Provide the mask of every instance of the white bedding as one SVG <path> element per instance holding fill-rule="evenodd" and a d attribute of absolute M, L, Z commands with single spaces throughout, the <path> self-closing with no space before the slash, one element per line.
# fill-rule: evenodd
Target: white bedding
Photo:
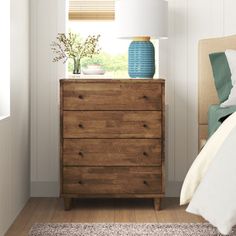
<path fill-rule="evenodd" d="M 200 215 L 212 224 L 217 227 L 222 234 L 228 234 L 231 230 L 232 226 L 236 225 L 236 113 L 234 113 L 224 122 L 207 143 L 194 162 L 189 171 L 184 182 L 181 193 L 181 204 L 185 204 L 191 201 L 187 209 L 188 212 Z"/>

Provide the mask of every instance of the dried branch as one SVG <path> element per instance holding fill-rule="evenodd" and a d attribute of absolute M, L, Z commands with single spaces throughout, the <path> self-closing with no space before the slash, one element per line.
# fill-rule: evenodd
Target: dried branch
<path fill-rule="evenodd" d="M 101 49 L 98 46 L 100 35 L 95 36 L 95 35 L 87 37 L 84 42 L 80 39 L 79 35 L 70 32 L 67 36 L 63 33 L 59 33 L 56 38 L 56 41 L 53 41 L 51 45 L 52 52 L 56 55 L 53 60 L 53 62 L 57 62 L 61 60 L 63 60 L 63 64 L 64 63 L 70 58 L 79 60 L 85 57 L 91 57 L 96 54 L 100 54 L 99 53 Z"/>

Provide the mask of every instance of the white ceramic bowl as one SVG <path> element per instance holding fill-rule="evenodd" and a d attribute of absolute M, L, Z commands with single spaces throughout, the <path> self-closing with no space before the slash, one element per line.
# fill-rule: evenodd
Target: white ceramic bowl
<path fill-rule="evenodd" d="M 83 74 L 86 75 L 103 75 L 105 74 L 105 70 L 100 67 L 102 66 L 98 65 L 89 65 L 88 68 L 84 69 L 82 69 Z"/>

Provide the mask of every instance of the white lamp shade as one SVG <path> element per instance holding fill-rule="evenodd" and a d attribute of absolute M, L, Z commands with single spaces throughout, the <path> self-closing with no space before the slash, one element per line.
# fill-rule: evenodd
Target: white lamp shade
<path fill-rule="evenodd" d="M 129 39 L 131 38 L 148 36 L 152 38 L 156 38 L 159 39 L 163 38 L 167 38 L 167 32 L 168 18 L 167 14 L 168 6 L 168 2 L 164 0 L 116 0 L 115 11 L 115 17 L 117 36 L 119 38 Z"/>

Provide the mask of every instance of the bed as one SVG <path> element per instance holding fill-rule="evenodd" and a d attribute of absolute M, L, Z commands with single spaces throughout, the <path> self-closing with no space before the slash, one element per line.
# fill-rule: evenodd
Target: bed
<path fill-rule="evenodd" d="M 209 58 L 209 54 L 215 52 L 225 51 L 227 49 L 236 49 L 236 35 L 218 38 L 204 39 L 199 41 L 198 52 L 198 88 L 198 138 L 199 151 L 205 143 L 209 136 L 211 136 L 220 125 L 218 121 L 219 116 L 232 111 L 226 111 L 218 106 L 219 102 L 214 84 L 212 71 Z M 231 110 L 235 110 L 235 108 L 231 108 Z"/>
<path fill-rule="evenodd" d="M 236 223 L 236 160 L 235 156 L 236 134 L 236 107 L 220 108 L 219 102 L 214 82 L 209 56 L 210 53 L 219 52 L 227 53 L 225 49 L 231 49 L 236 50 L 236 35 L 227 37 L 201 40 L 199 43 L 199 96 L 198 101 L 199 105 L 198 118 L 199 140 L 199 153 L 188 172 L 185 179 L 181 190 L 180 205 L 188 204 L 186 211 L 190 213 L 202 216 L 213 225 L 218 228 L 219 232 L 223 234 L 229 234 Z M 236 68 L 236 59 L 232 65 Z M 233 88 L 235 88 L 234 80 L 232 80 Z M 231 80 L 236 74 L 231 74 Z M 219 119 L 228 117 L 223 121 Z"/>

